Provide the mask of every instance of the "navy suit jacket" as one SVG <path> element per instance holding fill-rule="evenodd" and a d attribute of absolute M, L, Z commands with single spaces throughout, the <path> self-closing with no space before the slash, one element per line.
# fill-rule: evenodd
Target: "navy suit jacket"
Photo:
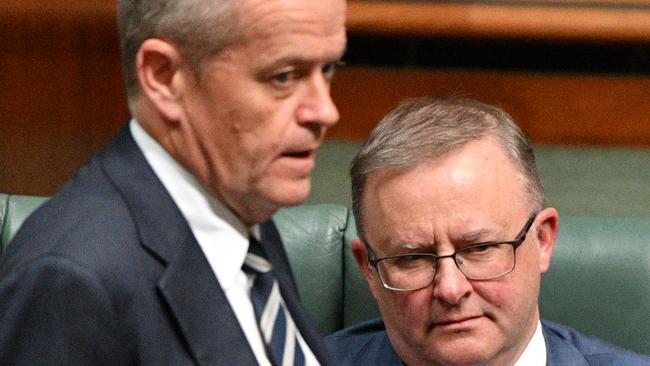
<path fill-rule="evenodd" d="M 127 126 L 122 130 L 114 143 L 96 156 L 60 191 L 26 221 L 0 261 L 0 365 L 186 365 L 255 365 L 255 357 L 218 282 L 188 224 L 134 142 Z M 276 274 L 283 297 L 301 333 L 321 363 L 326 364 L 326 354 L 320 339 L 308 322 L 300 304 L 286 254 L 274 224 L 269 221 L 261 225 L 262 241 Z"/>
<path fill-rule="evenodd" d="M 624 350 L 594 338 L 583 335 L 572 329 L 542 319 L 542 328 L 547 350 L 547 366 L 610 366 L 614 365 L 629 366 L 645 366 L 650 365 L 650 357 Z M 333 359 L 337 365 L 356 365 L 391 366 L 404 365 L 394 350 L 387 336 L 382 319 L 375 319 L 370 321 L 344 329 L 327 337 L 326 342 Z"/>

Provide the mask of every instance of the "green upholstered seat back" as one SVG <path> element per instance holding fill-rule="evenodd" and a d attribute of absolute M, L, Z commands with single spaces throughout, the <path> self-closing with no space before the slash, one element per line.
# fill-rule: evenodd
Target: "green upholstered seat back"
<path fill-rule="evenodd" d="M 18 230 L 24 221 L 33 211 L 47 200 L 48 198 L 40 197 L 13 195 L 0 194 L 0 254 L 3 252 L 6 246 Z"/>
<path fill-rule="evenodd" d="M 551 268 L 542 278 L 541 305 L 542 316 L 639 352 L 650 353 L 650 218 L 620 218 L 562 217 L 558 239 Z M 379 315 L 378 309 L 350 252 L 349 246 L 356 233 L 350 209 L 339 205 L 312 205 L 280 210 L 274 217 L 285 244 L 303 303 L 321 334 L 327 334 L 341 328 Z M 0 248 L 4 248 L 27 216 L 46 199 L 26 196 L 9 196 L 0 194 Z"/>
<path fill-rule="evenodd" d="M 607 218 L 561 217 L 559 234 L 550 269 L 542 278 L 540 309 L 542 317 L 575 327 L 581 331 L 607 340 L 634 350 L 650 354 L 650 218 Z"/>
<path fill-rule="evenodd" d="M 350 244 L 356 236 L 356 229 L 351 209 L 337 205 L 310 205 L 281 210 L 274 218 L 284 241 L 300 291 L 303 304 L 316 321 L 321 334 L 328 334 L 336 330 L 380 316 L 380 312 L 351 253 Z M 331 288 L 336 288 L 337 293 L 332 294 Z M 337 309 L 330 309 L 334 304 Z M 336 252 L 336 256 L 330 254 Z"/>
<path fill-rule="evenodd" d="M 301 299 L 321 334 L 327 334 L 342 328 L 343 310 L 344 269 L 341 263 L 344 250 L 344 236 L 350 222 L 346 208 L 342 206 L 330 205 L 304 206 L 281 210 L 275 215 L 274 219 L 282 237 L 299 289 Z"/>
<path fill-rule="evenodd" d="M 650 218 L 576 217 L 561 217 L 560 230 L 550 270 L 543 276 L 540 297 L 540 311 L 543 317 L 575 328 L 583 332 L 636 351 L 650 354 Z M 332 205 L 314 205 L 285 210 L 282 216 L 275 216 L 285 241 L 304 304 L 309 312 L 317 320 L 321 334 L 328 334 L 331 329 L 337 329 L 379 316 L 378 308 L 350 251 L 350 242 L 356 234 L 353 218 L 350 211 L 340 206 Z M 323 236 L 315 233 L 325 230 L 320 226 L 333 224 L 338 228 L 345 226 L 345 231 L 336 235 L 342 239 L 342 261 L 336 264 L 340 267 L 330 273 L 320 272 L 324 265 L 311 262 L 314 257 L 306 253 L 299 242 L 306 241 L 312 243 L 310 238 Z M 342 309 L 332 311 L 329 307 L 332 303 L 341 304 L 340 293 L 330 299 L 315 290 L 320 284 L 338 280 L 343 276 Z M 334 246 L 329 237 L 320 243 L 328 248 Z M 301 214 L 291 216 L 290 223 L 283 221 L 290 217 L 285 214 L 295 210 Z M 292 232 L 291 237 L 285 237 L 284 233 L 290 227 Z M 311 221 L 316 214 L 322 221 Z M 310 249 L 319 251 L 328 249 L 318 249 L 310 244 Z M 307 236 L 301 239 L 298 232 Z M 335 318 L 329 318 L 330 314 L 335 314 Z M 342 210 L 348 214 L 346 219 Z"/>

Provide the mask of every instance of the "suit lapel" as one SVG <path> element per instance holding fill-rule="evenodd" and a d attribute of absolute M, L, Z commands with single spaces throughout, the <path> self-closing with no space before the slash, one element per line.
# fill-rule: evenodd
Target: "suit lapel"
<path fill-rule="evenodd" d="M 553 330 L 548 328 L 542 320 L 542 328 L 547 350 L 547 366 L 554 366 L 568 365 L 577 366 L 588 366 L 589 364 L 582 353 L 571 344 L 557 335 Z"/>
<path fill-rule="evenodd" d="M 131 212 L 144 248 L 158 259 L 166 268 L 157 285 L 158 289 L 193 357 L 201 365 L 251 365 L 256 363 L 253 353 L 217 280 L 185 219 L 139 150 L 126 126 L 111 147 L 102 153 L 101 157 L 106 173 L 120 192 Z"/>
<path fill-rule="evenodd" d="M 290 267 L 288 259 L 278 232 L 273 222 L 270 220 L 260 225 L 262 240 L 262 244 L 269 259 L 272 263 L 274 267 L 274 272 L 279 284 L 283 298 L 302 336 L 316 357 L 323 366 L 329 364 L 322 338 L 315 332 L 314 328 L 307 318 L 300 301 L 296 285 Z"/>
<path fill-rule="evenodd" d="M 359 353 L 357 357 L 358 362 L 362 362 L 359 364 L 370 364 L 378 366 L 397 366 L 406 365 L 401 360 L 394 350 L 394 349 L 388 338 L 386 331 L 374 335 L 369 341 L 367 345 L 363 348 L 363 352 Z"/>
<path fill-rule="evenodd" d="M 204 365 L 253 365 L 257 363 L 248 343 L 224 294 L 198 245 L 194 243 L 197 250 L 188 250 L 181 252 L 177 258 L 171 263 L 159 283 L 159 288 L 197 360 Z"/>

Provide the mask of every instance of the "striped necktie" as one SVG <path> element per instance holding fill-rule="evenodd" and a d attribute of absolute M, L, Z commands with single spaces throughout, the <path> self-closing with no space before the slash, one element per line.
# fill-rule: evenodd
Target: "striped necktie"
<path fill-rule="evenodd" d="M 243 266 L 244 271 L 255 276 L 251 292 L 251 298 L 260 330 L 267 347 L 267 353 L 273 364 L 277 366 L 304 366 L 304 355 L 297 339 L 297 329 L 281 296 L 278 282 L 274 275 L 272 265 L 268 260 L 261 245 L 255 238 L 251 236 L 249 250 Z"/>

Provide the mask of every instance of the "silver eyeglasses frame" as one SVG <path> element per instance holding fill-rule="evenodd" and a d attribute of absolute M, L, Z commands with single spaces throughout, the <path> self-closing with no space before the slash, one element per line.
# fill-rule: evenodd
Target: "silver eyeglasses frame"
<path fill-rule="evenodd" d="M 453 258 L 456 266 L 465 277 L 471 280 L 480 281 L 492 280 L 500 278 L 512 272 L 516 265 L 516 249 L 525 241 L 527 233 L 531 227 L 538 213 L 534 213 L 527 221 L 514 240 L 508 241 L 493 241 L 474 244 L 457 250 L 453 253 L 441 256 L 433 253 L 423 253 L 419 252 L 413 253 L 407 253 L 381 257 L 376 257 L 375 252 L 367 240 L 363 239 L 362 240 L 368 249 L 368 261 L 371 266 L 374 267 L 378 274 L 383 287 L 390 290 L 397 291 L 415 291 L 429 286 L 435 279 L 439 266 L 440 260 L 444 258 Z M 430 281 L 425 285 L 413 288 L 397 288 L 387 284 L 378 266 L 381 261 L 403 257 L 429 257 L 434 259 L 435 272 Z M 513 249 L 513 262 L 511 268 L 504 272 L 493 276 L 485 277 L 475 277 L 467 275 L 459 265 L 457 254 L 466 252 L 479 247 L 502 245 L 504 244 L 511 245 Z"/>

